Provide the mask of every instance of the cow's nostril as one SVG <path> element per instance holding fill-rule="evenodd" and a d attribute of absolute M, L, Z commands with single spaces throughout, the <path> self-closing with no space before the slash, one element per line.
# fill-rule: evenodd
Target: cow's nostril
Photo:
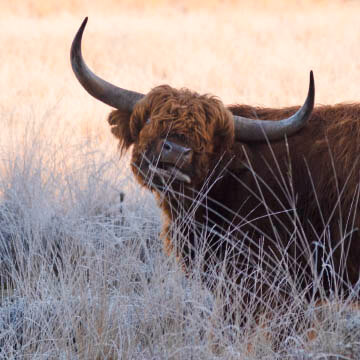
<path fill-rule="evenodd" d="M 172 150 L 172 146 L 167 142 L 165 142 L 163 146 L 163 149 L 167 151 L 171 151 Z"/>

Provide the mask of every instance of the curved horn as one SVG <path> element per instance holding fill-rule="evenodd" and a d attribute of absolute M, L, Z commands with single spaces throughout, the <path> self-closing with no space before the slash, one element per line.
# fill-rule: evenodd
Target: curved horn
<path fill-rule="evenodd" d="M 233 116 L 235 124 L 235 138 L 240 141 L 262 141 L 266 139 L 270 140 L 277 140 L 282 138 L 286 135 L 289 136 L 295 133 L 305 125 L 311 114 L 314 106 L 315 93 L 315 89 L 313 73 L 314 72 L 310 71 L 310 80 L 308 94 L 303 106 L 293 115 L 288 118 L 277 121 L 251 119 L 235 115 Z"/>
<path fill-rule="evenodd" d="M 81 49 L 81 43 L 82 37 L 88 18 L 86 17 L 82 23 L 73 41 L 71 48 L 70 56 L 72 68 L 78 80 L 88 93 L 97 99 L 111 106 L 121 110 L 126 110 L 131 112 L 138 101 L 144 97 L 143 94 L 120 88 L 102 79 L 96 75 L 88 68 L 83 59 Z"/>

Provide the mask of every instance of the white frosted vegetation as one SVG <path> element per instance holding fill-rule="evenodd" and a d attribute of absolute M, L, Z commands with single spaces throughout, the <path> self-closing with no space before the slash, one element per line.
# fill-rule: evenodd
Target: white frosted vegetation
<path fill-rule="evenodd" d="M 292 283 L 285 267 L 280 267 L 266 280 L 266 275 L 256 272 L 252 275 L 259 281 L 269 281 L 273 292 L 261 299 L 254 293 L 250 304 L 244 308 L 241 302 L 241 292 L 246 293 L 246 282 L 231 310 L 238 314 L 233 325 L 224 321 L 222 308 L 231 300 L 217 292 L 210 294 L 201 283 L 201 268 L 195 268 L 191 278 L 186 278 L 175 258 L 163 255 L 160 237 L 160 213 L 151 194 L 138 187 L 125 164 L 128 159 L 119 160 L 117 153 L 107 151 L 95 140 L 82 142 L 70 141 L 66 130 L 59 128 L 55 141 L 50 135 L 54 131 L 52 126 L 47 126 L 29 119 L 24 129 L 13 132 L 12 124 L 5 127 L 2 134 L 4 140 L 1 149 L 1 180 L 0 229 L 2 294 L 0 312 L 0 347 L 4 358 L 30 357 L 35 358 L 170 358 L 176 359 L 243 358 L 291 358 L 306 359 L 323 354 L 340 354 L 350 357 L 358 351 L 359 331 L 359 313 L 348 305 L 324 306 L 324 311 L 314 308 L 315 303 L 305 301 L 303 294 L 294 287 L 291 293 L 291 300 L 282 307 L 256 323 L 251 312 L 260 303 L 272 302 L 271 296 L 276 296 L 279 281 Z M 216 276 L 220 284 L 230 285 L 218 270 Z M 279 335 L 286 330 L 285 340 L 279 343 Z M 232 241 L 231 233 L 224 235 L 224 240 Z M 319 335 L 309 342 L 313 330 Z M 54 114 L 50 111 L 48 115 L 50 120 Z"/>

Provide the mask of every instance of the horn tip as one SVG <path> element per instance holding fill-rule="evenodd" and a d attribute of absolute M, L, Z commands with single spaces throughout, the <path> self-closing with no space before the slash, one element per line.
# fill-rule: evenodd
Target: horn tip
<path fill-rule="evenodd" d="M 80 30 L 82 33 L 88 21 L 88 16 L 86 16 L 83 21 L 81 25 L 79 30 Z"/>
<path fill-rule="evenodd" d="M 312 69 L 310 72 L 310 77 L 309 86 L 308 97 L 309 95 L 312 99 L 313 104 L 314 103 L 315 93 L 315 84 L 314 77 Z"/>
<path fill-rule="evenodd" d="M 314 77 L 313 70 L 311 70 L 310 73 L 310 84 L 311 82 L 314 87 Z"/>
<path fill-rule="evenodd" d="M 81 42 L 83 33 L 88 20 L 88 19 L 87 15 L 82 22 L 80 27 L 77 32 L 74 38 L 71 46 L 70 55 L 71 64 L 73 69 L 76 75 L 78 71 L 81 56 Z"/>

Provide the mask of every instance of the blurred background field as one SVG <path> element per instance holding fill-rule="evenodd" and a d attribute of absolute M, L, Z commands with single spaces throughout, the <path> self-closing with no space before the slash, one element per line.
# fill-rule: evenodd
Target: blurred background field
<path fill-rule="evenodd" d="M 235 342 L 226 340 L 224 326 L 213 311 L 208 294 L 197 282 L 187 282 L 176 263 L 163 256 L 159 239 L 160 215 L 150 194 L 136 186 L 128 170 L 128 159 L 119 159 L 116 143 L 105 120 L 110 108 L 90 97 L 79 84 L 71 70 L 69 55 L 72 39 L 85 16 L 90 16 L 83 38 L 83 54 L 89 66 L 100 76 L 120 86 L 145 93 L 153 87 L 164 83 L 218 96 L 226 103 L 243 103 L 268 106 L 300 105 L 306 97 L 310 70 L 314 70 L 317 104 L 360 101 L 360 1 L 313 0 L 290 1 L 280 0 L 197 0 L 191 1 L 169 0 L 104 0 L 100 1 L 76 0 L 1 0 L 0 5 L 0 196 L 1 282 L 12 281 L 0 290 L 11 290 L 21 304 L 30 304 L 25 317 L 40 325 L 26 329 L 22 346 L 12 347 L 19 334 L 3 324 L 4 307 L 0 306 L 0 357 L 5 339 L 9 349 L 5 358 L 15 358 L 26 351 L 30 358 L 144 358 L 201 359 L 220 358 L 213 351 L 214 342 L 219 341 L 223 347 L 223 359 L 247 358 L 244 354 L 247 342 L 256 338 L 255 353 L 248 358 L 278 358 L 264 337 L 264 328 L 242 332 Z M 339 312 L 337 307 L 329 316 L 329 329 L 318 329 L 320 335 L 314 343 L 306 345 L 306 334 L 294 333 L 287 358 L 310 359 L 325 353 L 349 355 L 349 335 L 330 315 Z M 63 265 L 56 277 L 44 243 L 60 246 Z M 44 316 L 44 305 L 53 310 L 53 316 Z M 119 200 L 120 192 L 125 192 L 124 205 Z M 76 347 L 69 337 L 75 335 Z"/>
<path fill-rule="evenodd" d="M 133 9 L 137 10 L 150 9 L 158 9 L 162 7 L 169 7 L 187 9 L 211 9 L 230 6 L 234 7 L 241 6 L 260 8 L 272 7 L 291 8 L 298 8 L 307 5 L 314 5 L 318 4 L 323 5 L 329 2 L 325 0 L 298 0 L 294 1 L 276 0 L 257 0 L 253 1 L 245 0 L 192 0 L 188 1 L 184 0 L 109 0 L 93 2 L 91 3 L 84 0 L 65 0 L 60 3 L 53 0 L 48 1 L 44 0 L 29 0 L 19 1 L 20 0 L 5 4 L 3 7 L 4 11 L 11 13 L 18 13 L 45 16 L 59 11 L 72 13 L 81 11 L 86 7 L 90 10 L 105 13 L 110 13 L 115 10 L 124 9 Z M 330 0 L 343 2 L 348 0 Z"/>
<path fill-rule="evenodd" d="M 104 118 L 110 109 L 89 97 L 76 81 L 69 64 L 69 51 L 72 39 L 83 18 L 89 15 L 89 21 L 83 40 L 84 57 L 95 72 L 118 85 L 146 93 L 154 86 L 167 83 L 175 87 L 188 87 L 201 93 L 211 93 L 218 96 L 226 103 L 244 103 L 269 106 L 283 106 L 301 104 L 306 95 L 309 71 L 314 70 L 316 85 L 316 102 L 320 104 L 359 100 L 360 63 L 358 59 L 360 54 L 360 1 L 283 1 L 277 0 L 241 1 L 197 0 L 191 1 L 157 0 L 150 1 L 108 0 L 89 2 L 84 0 L 64 1 L 21 1 L 2 1 L 0 5 L 0 73 L 1 109 L 7 118 L 11 116 L 18 124 L 22 119 L 18 113 L 29 107 L 37 113 L 53 108 L 61 117 L 58 126 L 81 126 L 83 132 L 75 132 L 73 136 L 81 136 L 95 130 L 98 137 L 109 133 Z"/>

